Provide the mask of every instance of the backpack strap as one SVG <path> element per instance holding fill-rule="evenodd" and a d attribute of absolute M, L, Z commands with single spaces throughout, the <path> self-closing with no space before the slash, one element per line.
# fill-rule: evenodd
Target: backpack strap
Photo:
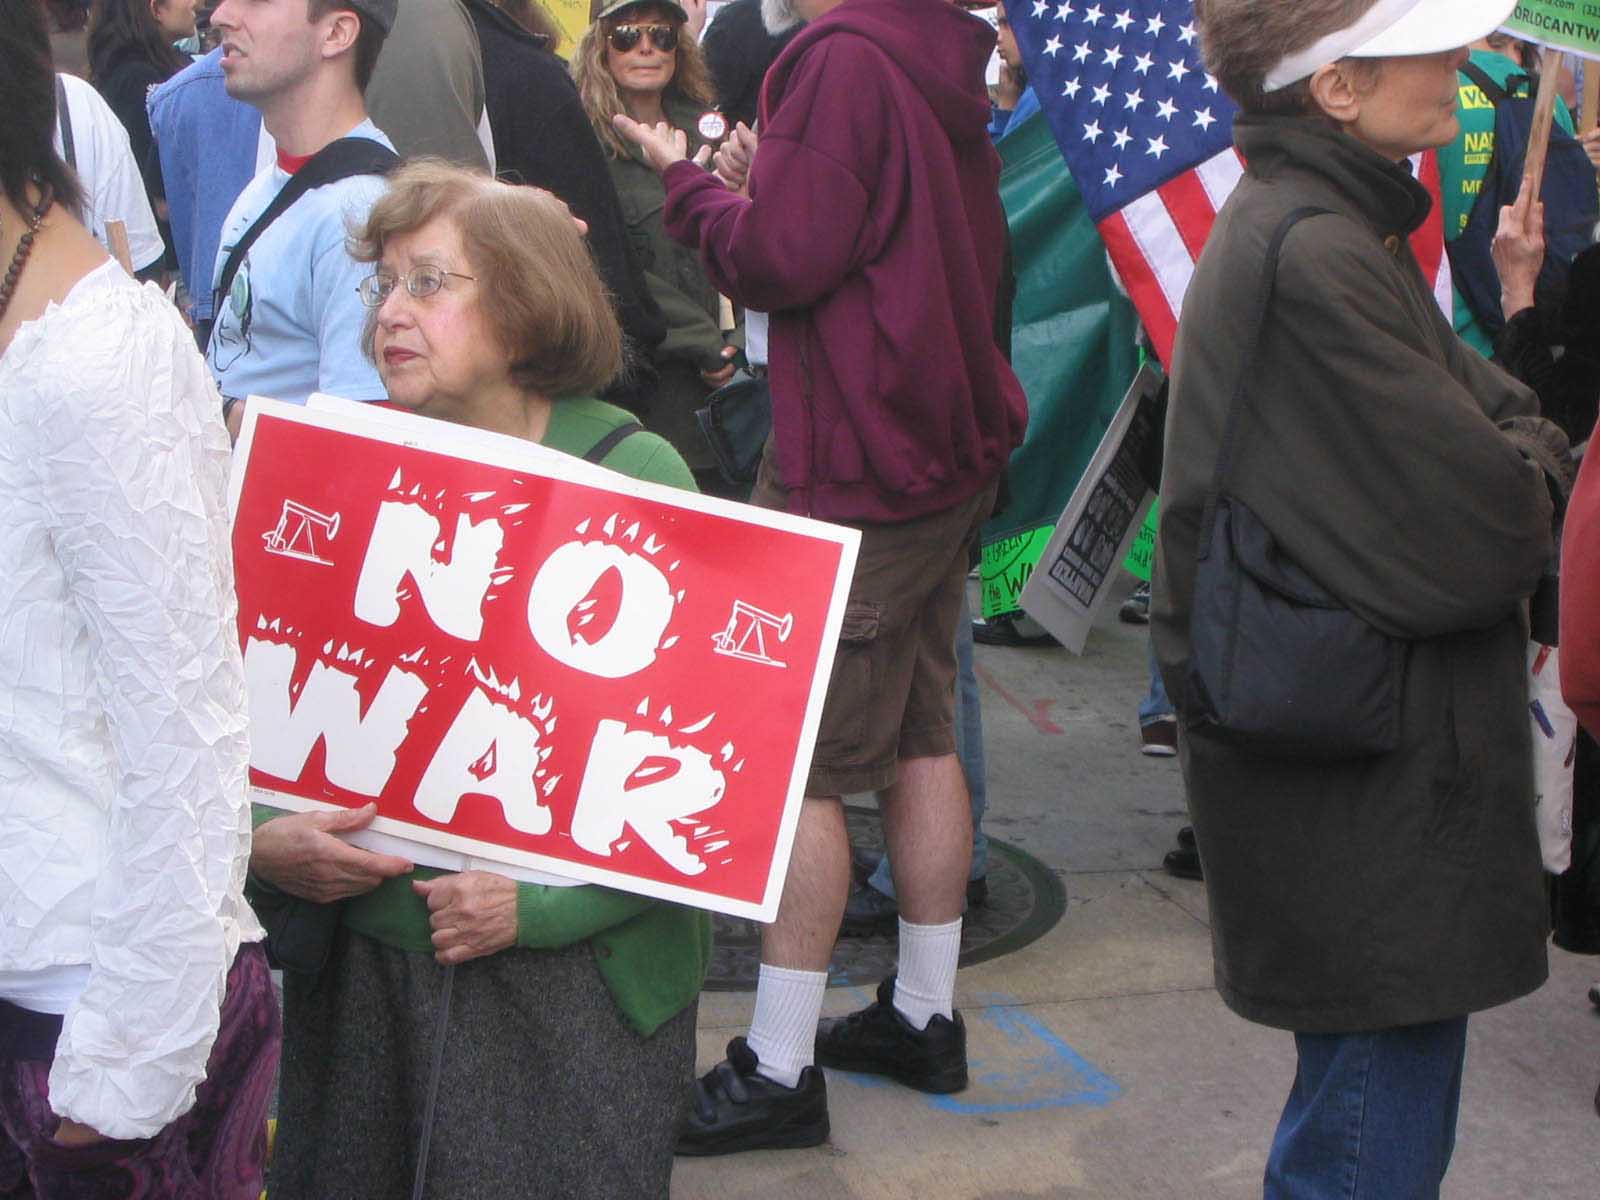
<path fill-rule="evenodd" d="M 63 146 L 63 157 L 67 164 L 76 172 L 77 166 L 75 151 L 75 144 L 67 94 L 64 81 L 58 72 L 55 83 L 58 124 Z"/>
<path fill-rule="evenodd" d="M 265 210 L 233 246 L 226 261 L 214 295 L 215 309 L 219 313 L 250 247 L 280 215 L 311 189 L 346 178 L 361 175 L 387 175 L 400 161 L 399 156 L 382 144 L 365 137 L 345 137 L 334 141 L 323 147 L 293 175 Z"/>
<path fill-rule="evenodd" d="M 1459 68 L 1460 73 L 1466 75 L 1489 99 L 1497 107 L 1506 100 L 1513 98 L 1513 92 L 1497 84 L 1480 68 L 1469 61 Z M 1517 79 L 1529 80 L 1526 75 L 1513 75 L 1508 77 L 1506 84 L 1510 85 Z"/>
<path fill-rule="evenodd" d="M 643 426 L 636 421 L 628 421 L 610 430 L 583 455 L 584 461 L 599 465 L 624 440 L 634 434 L 643 430 Z"/>

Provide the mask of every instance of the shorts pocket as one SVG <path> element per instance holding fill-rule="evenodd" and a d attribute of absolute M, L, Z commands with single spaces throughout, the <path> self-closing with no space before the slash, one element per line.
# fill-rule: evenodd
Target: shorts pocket
<path fill-rule="evenodd" d="M 872 698 L 881 674 L 878 649 L 883 607 L 876 603 L 851 603 L 845 608 L 814 755 L 814 764 L 819 767 L 837 768 L 862 765 L 855 761 L 863 747 L 869 715 L 873 710 Z"/>

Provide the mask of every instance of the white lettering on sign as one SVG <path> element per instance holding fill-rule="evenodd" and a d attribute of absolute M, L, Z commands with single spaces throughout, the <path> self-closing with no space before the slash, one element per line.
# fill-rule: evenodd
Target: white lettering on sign
<path fill-rule="evenodd" d="M 441 535 L 439 520 L 417 505 L 388 501 L 382 502 L 362 566 L 354 602 L 355 617 L 376 626 L 394 625 L 400 613 L 400 588 L 407 575 L 413 578 L 427 613 L 437 627 L 448 634 L 469 641 L 479 640 L 483 626 L 482 606 L 505 538 L 500 524 L 492 518 L 473 525 L 466 514 L 458 515 L 449 562 L 442 562 L 433 556 Z"/>
<path fill-rule="evenodd" d="M 251 766 L 265 773 L 286 780 L 298 780 L 318 740 L 325 742 L 325 774 L 329 784 L 373 798 L 380 794 L 395 768 L 395 753 L 407 735 L 407 724 L 428 692 L 420 678 L 393 666 L 363 717 L 356 677 L 320 661 L 315 662 L 297 696 L 291 697 L 291 682 L 298 658 L 293 646 L 252 638 L 246 645 L 244 664 L 251 717 Z"/>
<path fill-rule="evenodd" d="M 698 875 L 707 868 L 703 860 L 689 850 L 688 839 L 674 831 L 671 822 L 713 808 L 723 797 L 727 780 L 709 754 L 691 745 L 677 745 L 665 735 L 646 729 L 631 728 L 621 720 L 602 720 L 595 731 L 570 830 L 576 844 L 591 853 L 608 858 L 627 825 L 670 866 L 686 875 Z M 732 747 L 724 747 L 724 759 L 731 757 Z"/>
<path fill-rule="evenodd" d="M 535 724 L 489 698 L 484 689 L 475 687 L 458 713 L 432 759 L 415 793 L 415 809 L 431 820 L 447 825 L 454 817 L 462 796 L 485 794 L 500 802 L 507 825 L 523 834 L 540 835 L 550 832 L 552 812 L 540 803 L 536 777 L 541 767 L 540 730 Z M 547 731 L 555 726 L 553 715 L 545 723 Z"/>
<path fill-rule="evenodd" d="M 681 594 L 675 596 L 665 573 L 643 555 L 611 543 L 574 541 L 561 545 L 546 559 L 533 580 L 528 601 L 528 627 L 543 651 L 563 664 L 602 678 L 622 678 L 651 666 Z"/>

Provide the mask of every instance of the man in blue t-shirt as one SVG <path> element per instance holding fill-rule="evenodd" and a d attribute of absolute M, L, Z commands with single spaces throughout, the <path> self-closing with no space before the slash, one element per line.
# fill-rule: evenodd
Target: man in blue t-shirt
<path fill-rule="evenodd" d="M 219 302 L 206 355 L 224 397 L 230 431 L 237 433 L 243 415 L 239 402 L 252 393 L 300 403 L 316 390 L 367 401 L 384 399 L 382 384 L 360 347 L 366 314 L 355 289 L 369 268 L 352 260 L 344 247 L 349 226 L 362 222 L 385 186 L 381 175 L 353 175 L 307 191 L 277 217 L 251 245 Z M 234 248 L 297 171 L 330 143 L 345 137 L 368 138 L 391 150 L 390 142 L 367 117 L 364 94 L 381 46 L 394 21 L 397 0 L 222 0 L 210 22 L 221 37 L 221 65 L 228 94 L 255 107 L 277 145 L 276 162 L 260 171 L 239 196 L 224 222 L 212 282 L 220 288 L 225 266 Z"/>

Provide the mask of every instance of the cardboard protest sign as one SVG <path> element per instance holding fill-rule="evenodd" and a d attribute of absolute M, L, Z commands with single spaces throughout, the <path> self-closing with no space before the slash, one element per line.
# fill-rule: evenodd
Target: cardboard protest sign
<path fill-rule="evenodd" d="M 1514 36 L 1559 50 L 1572 52 L 1589 58 L 1600 59 L 1600 5 L 1591 0 L 1522 0 L 1516 6 L 1503 28 Z"/>
<path fill-rule="evenodd" d="M 1139 465 L 1163 433 L 1157 399 L 1162 375 L 1148 362 L 1139 372 L 1054 530 L 1048 547 L 1020 593 L 1021 607 L 1069 649 L 1081 654 L 1089 630 L 1111 592 L 1110 584 L 1133 544 L 1153 498 Z"/>
<path fill-rule="evenodd" d="M 378 804 L 377 836 L 401 837 L 412 860 L 456 869 L 475 864 L 525 878 L 545 872 L 767 921 L 775 915 L 858 543 L 856 532 L 635 481 L 534 445 L 403 414 L 251 401 L 230 487 L 240 634 L 251 704 L 252 782 L 262 802 L 297 811 Z"/>

